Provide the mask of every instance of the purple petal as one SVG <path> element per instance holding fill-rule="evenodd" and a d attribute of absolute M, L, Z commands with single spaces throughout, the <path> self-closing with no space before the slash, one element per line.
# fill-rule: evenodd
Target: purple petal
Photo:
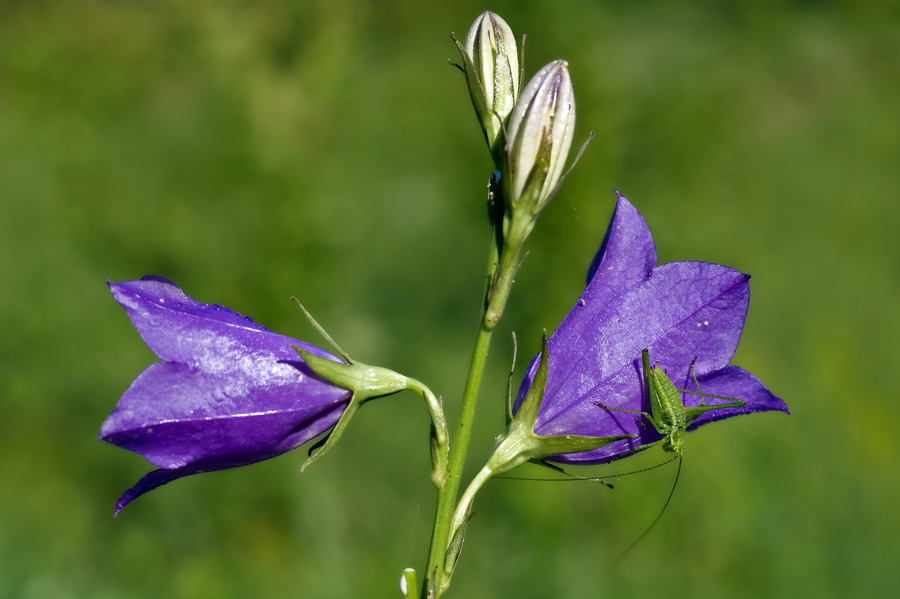
<path fill-rule="evenodd" d="M 588 270 L 587 283 L 591 284 L 598 270 L 604 278 L 601 284 L 609 288 L 630 289 L 646 280 L 656 265 L 657 258 L 655 245 L 646 222 L 633 206 L 616 190 L 617 205 L 600 248 Z"/>
<path fill-rule="evenodd" d="M 155 466 L 168 469 L 178 468 L 202 459 L 214 459 L 230 467 L 231 455 L 262 455 L 264 459 L 290 450 L 318 435 L 336 422 L 346 405 L 347 393 L 334 394 L 335 387 L 328 387 L 300 372 L 305 366 L 300 362 L 277 364 L 277 368 L 286 370 L 284 380 L 253 388 L 235 377 L 222 377 L 178 363 L 162 362 L 150 366 L 133 383 L 123 396 L 116 411 L 103 425 L 100 438 L 142 455 Z M 304 380 L 314 384 L 304 385 Z"/>
<path fill-rule="evenodd" d="M 730 366 L 698 378 L 702 391 L 710 394 L 743 399 L 747 405 L 742 408 L 733 408 L 711 411 L 700 416 L 687 430 L 693 430 L 707 423 L 730 417 L 753 412 L 766 411 L 780 411 L 790 413 L 785 403 L 769 391 L 755 375 L 737 366 Z M 695 406 L 700 404 L 700 396 L 685 393 L 685 405 Z M 722 401 L 716 399 L 707 399 L 706 404 L 711 405 Z M 691 390 L 697 389 L 692 383 L 684 388 Z"/>
<path fill-rule="evenodd" d="M 315 378 L 289 345 L 298 345 L 317 355 L 337 360 L 334 356 L 301 341 L 278 335 L 224 307 L 196 302 L 169 281 L 157 277 L 110 285 L 114 297 L 125 309 L 144 340 L 164 361 L 151 365 L 131 385 L 101 429 L 99 438 L 142 455 L 162 470 L 147 476 L 120 500 L 118 509 L 139 495 L 170 480 L 196 472 L 232 468 L 277 456 L 306 442 L 334 425 L 347 405 L 351 392 Z"/>
<path fill-rule="evenodd" d="M 736 367 L 725 368 L 736 350 L 749 302 L 749 276 L 724 266 L 698 262 L 669 263 L 655 268 L 655 248 L 645 221 L 623 196 L 618 195 L 617 207 L 601 248 L 590 269 L 587 289 L 550 339 L 548 380 L 534 432 L 543 435 L 575 434 L 597 436 L 636 434 L 640 436 L 585 453 L 558 457 L 559 461 L 574 463 L 596 463 L 609 461 L 634 447 L 660 438 L 656 430 L 639 428 L 634 414 L 607 411 L 595 405 L 598 400 L 612 407 L 648 411 L 643 399 L 641 351 L 648 347 L 652 363 L 658 361 L 678 388 L 693 389 L 688 366 L 696 358 L 695 371 L 705 392 L 745 399 L 749 406 L 740 410 L 713 411 L 697 421 L 695 425 L 741 413 L 774 409 L 786 411 L 784 403 L 766 390 L 759 381 Z M 519 390 L 518 403 L 523 399 L 538 365 L 535 357 Z M 729 391 L 713 391 L 718 385 Z"/>
<path fill-rule="evenodd" d="M 174 470 L 169 470 L 159 469 L 152 471 L 140 479 L 136 485 L 129 489 L 117 501 L 113 517 L 116 517 L 123 508 L 138 497 L 148 492 L 179 478 L 193 474 L 203 472 L 203 470 L 190 467 L 186 467 Z"/>
<path fill-rule="evenodd" d="M 141 454 L 150 461 L 158 466 L 148 453 L 155 453 L 163 442 L 149 440 L 151 436 L 161 439 L 168 437 L 177 443 L 192 435 L 196 435 L 197 458 L 180 467 L 163 468 L 152 471 L 143 477 L 131 488 L 124 493 L 117 502 L 114 517 L 129 503 L 138 497 L 169 482 L 189 475 L 244 466 L 277 456 L 297 447 L 319 435 L 335 425 L 347 404 L 342 402 L 329 412 L 320 413 L 305 422 L 295 414 L 282 414 L 280 419 L 263 416 L 257 423 L 257 431 L 267 430 L 275 432 L 270 444 L 260 443 L 260 439 L 245 439 L 246 444 L 242 445 L 239 441 L 246 433 L 248 423 L 239 419 L 230 422 L 221 420 L 217 426 L 209 427 L 207 422 L 185 423 L 167 423 L 148 431 L 144 446 L 140 447 L 140 439 L 134 446 L 122 444 L 113 436 L 104 439 L 114 444 Z M 202 441 L 208 442 L 208 447 L 203 448 Z M 287 431 L 287 436 L 283 436 L 282 431 Z"/>

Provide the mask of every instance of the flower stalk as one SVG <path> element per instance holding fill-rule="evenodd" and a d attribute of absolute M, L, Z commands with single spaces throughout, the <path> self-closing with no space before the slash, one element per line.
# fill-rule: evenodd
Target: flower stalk
<path fill-rule="evenodd" d="M 439 489 L 425 579 L 422 592 L 422 598 L 436 598 L 441 596 L 449 584 L 449 576 L 445 572 L 445 562 L 451 538 L 452 517 L 473 424 L 479 389 L 483 374 L 491 338 L 491 330 L 482 323 L 478 332 L 463 396 L 460 419 L 455 440 L 451 449 L 444 487 Z"/>
<path fill-rule="evenodd" d="M 492 471 L 480 472 L 454 510 L 477 403 L 477 398 L 493 330 L 501 319 L 521 260 L 524 243 L 533 228 L 537 216 L 555 192 L 571 145 L 575 119 L 574 97 L 566 63 L 559 60 L 543 68 L 519 95 L 519 82 L 513 76 L 521 65 L 519 61 L 513 62 L 515 41 L 505 22 L 496 15 L 485 13 L 472 25 L 465 48 L 453 37 L 460 52 L 470 94 L 498 171 L 490 178 L 489 211 L 493 227 L 483 308 L 463 398 L 459 428 L 450 455 L 445 487 L 439 491 L 425 580 L 422 589 L 422 598 L 437 598 L 447 589 L 461 547 L 472 498 Z M 521 173 L 525 174 L 524 183 L 514 185 Z M 508 114 L 509 128 L 504 127 Z"/>

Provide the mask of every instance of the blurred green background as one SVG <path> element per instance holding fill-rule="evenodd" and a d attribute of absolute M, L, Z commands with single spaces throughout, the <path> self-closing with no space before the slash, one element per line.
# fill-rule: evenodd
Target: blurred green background
<path fill-rule="evenodd" d="M 689 435 L 682 479 L 668 511 L 654 531 L 618 566 L 612 562 L 658 514 L 675 474 L 671 467 L 620 480 L 613 492 L 596 485 L 492 482 L 480 493 L 451 597 L 878 597 L 896 593 L 900 490 L 896 371 L 900 353 L 900 15 L 897 3 L 740 1 L 427 3 L 412 1 L 0 1 L 0 598 L 170 598 L 397 597 L 401 569 L 423 566 L 435 496 L 428 480 L 427 419 L 420 400 L 409 393 L 366 405 L 334 452 L 300 477 L 303 450 L 254 466 L 184 479 L 145 496 L 112 520 L 113 502 L 150 467 L 141 457 L 95 440 L 101 423 L 133 378 L 154 361 L 104 283 L 165 274 L 197 300 L 225 304 L 284 334 L 323 344 L 288 297 L 296 294 L 352 356 L 420 378 L 444 397 L 449 419 L 455 422 L 476 325 L 489 232 L 484 205 L 489 159 L 460 74 L 445 63 L 457 54 L 447 34 L 464 35 L 475 16 L 489 8 L 503 15 L 517 34 L 527 33 L 526 76 L 560 56 L 569 60 L 578 103 L 578 138 L 597 133 L 581 164 L 541 218 L 492 349 L 470 456 L 471 472 L 480 466 L 502 426 L 502 397 L 515 329 L 523 356 L 536 353 L 541 328 L 553 329 L 575 302 L 614 205 L 615 186 L 647 217 L 661 259 L 721 262 L 753 274 L 751 310 L 735 361 L 758 375 L 793 410 L 732 420 Z M 658 461 L 656 453 L 628 460 L 637 467 Z"/>

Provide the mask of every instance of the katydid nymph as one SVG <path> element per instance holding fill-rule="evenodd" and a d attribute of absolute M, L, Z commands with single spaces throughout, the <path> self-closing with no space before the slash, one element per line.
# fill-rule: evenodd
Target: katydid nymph
<path fill-rule="evenodd" d="M 659 434 L 665 435 L 662 439 L 636 447 L 628 454 L 661 444 L 664 451 L 675 453 L 680 460 L 684 450 L 683 432 L 703 413 L 713 410 L 727 408 L 740 408 L 746 405 L 744 401 L 734 398 L 702 393 L 691 363 L 689 371 L 697 387 L 697 391 L 676 388 L 663 369 L 658 366 L 650 368 L 648 348 L 642 352 L 643 378 L 644 392 L 650 403 L 651 412 L 610 407 L 599 401 L 594 402 L 600 407 L 608 410 L 639 414 L 646 418 Z M 684 392 L 702 396 L 700 406 L 686 407 L 680 394 Z M 731 400 L 731 403 L 706 405 L 705 398 Z"/>
<path fill-rule="evenodd" d="M 611 407 L 599 401 L 595 402 L 598 406 L 607 410 L 639 414 L 646 419 L 663 438 L 656 441 L 638 446 L 626 455 L 661 444 L 664 451 L 674 453 L 679 462 L 678 471 L 669 496 L 659 515 L 647 529 L 618 559 L 621 560 L 653 527 L 660 519 L 672 497 L 680 475 L 684 446 L 683 432 L 701 415 L 712 410 L 728 408 L 740 408 L 746 405 L 744 401 L 739 399 L 703 393 L 693 369 L 694 363 L 690 364 L 689 371 L 698 390 L 694 391 L 676 388 L 662 368 L 650 366 L 649 351 L 645 348 L 642 352 L 643 380 L 644 393 L 650 404 L 650 412 Z M 680 393 L 689 393 L 702 396 L 700 406 L 685 406 Z M 729 403 L 706 405 L 705 398 L 730 400 Z M 640 426 L 646 426 L 638 420 Z"/>

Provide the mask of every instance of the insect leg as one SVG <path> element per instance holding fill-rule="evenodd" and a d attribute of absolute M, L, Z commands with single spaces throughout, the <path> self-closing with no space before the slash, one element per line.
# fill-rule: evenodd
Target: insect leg
<path fill-rule="evenodd" d="M 695 356 L 691 363 L 689 367 L 689 372 L 695 383 L 698 392 L 700 392 L 701 398 L 701 406 L 705 406 L 705 397 L 701 391 L 700 386 L 694 371 L 694 366 L 698 358 Z"/>
<path fill-rule="evenodd" d="M 624 453 L 620 455 L 615 457 L 614 460 L 622 459 L 630 456 L 640 451 L 662 444 L 667 440 L 667 436 L 663 438 L 658 440 L 650 443 L 643 444 L 637 447 L 631 449 Z"/>
<path fill-rule="evenodd" d="M 602 408 L 612 411 L 617 411 L 642 415 L 649 421 L 660 434 L 665 434 L 665 431 L 661 429 L 657 422 L 650 413 L 643 411 L 617 408 L 609 406 L 599 401 L 595 401 L 595 404 Z"/>
<path fill-rule="evenodd" d="M 716 409 L 745 407 L 746 403 L 742 400 L 735 398 L 705 393 L 702 392 L 700 385 L 694 370 L 694 365 L 697 358 L 695 357 L 690 366 L 689 371 L 697 387 L 697 391 L 693 391 L 684 389 L 678 389 L 678 391 L 701 396 L 701 406 L 685 407 L 684 412 L 686 419 L 686 425 L 690 425 L 699 416 L 708 411 Z M 705 398 L 713 398 L 718 399 L 727 400 L 731 403 L 709 405 L 705 403 Z"/>
<path fill-rule="evenodd" d="M 634 413 L 643 415 L 649 419 L 652 419 L 652 416 L 648 413 L 644 411 L 638 410 L 634 410 L 611 407 L 599 401 L 593 402 L 600 407 L 612 411 L 617 411 L 630 413 Z"/>
<path fill-rule="evenodd" d="M 732 400 L 728 403 L 708 405 L 704 404 L 697 406 L 684 408 L 685 417 L 691 422 L 704 413 L 712 410 L 728 408 L 738 408 L 747 406 L 745 401 L 735 398 L 679 389 L 679 391 L 699 395 L 703 397 L 727 400 Z"/>

